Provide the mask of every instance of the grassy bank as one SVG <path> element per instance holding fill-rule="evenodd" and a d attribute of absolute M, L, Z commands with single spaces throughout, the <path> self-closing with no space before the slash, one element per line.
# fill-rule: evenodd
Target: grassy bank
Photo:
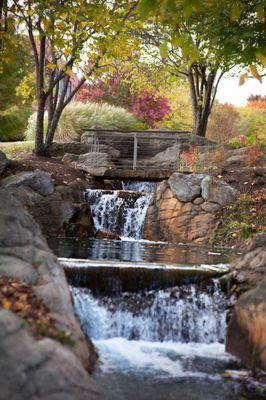
<path fill-rule="evenodd" d="M 13 159 L 17 159 L 23 157 L 23 153 L 29 152 L 33 150 L 34 145 L 34 141 L 20 141 L 16 142 L 0 142 L 0 150 L 1 150 L 6 154 L 8 158 Z"/>

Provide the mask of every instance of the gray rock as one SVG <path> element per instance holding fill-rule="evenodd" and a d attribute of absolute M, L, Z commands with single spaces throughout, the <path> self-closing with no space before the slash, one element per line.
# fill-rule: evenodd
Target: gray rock
<path fill-rule="evenodd" d="M 76 142 L 53 142 L 52 148 L 51 151 L 51 155 L 54 157 L 62 157 L 66 154 L 69 153 L 78 155 L 86 153 L 90 151 L 91 151 L 91 144 Z"/>
<path fill-rule="evenodd" d="M 202 204 L 201 205 L 201 209 L 205 211 L 206 212 L 210 213 L 214 213 L 218 211 L 221 207 L 219 204 L 215 203 L 211 203 L 206 201 Z"/>
<path fill-rule="evenodd" d="M 206 200 L 210 202 L 214 202 L 219 204 L 223 206 L 232 204 L 236 199 L 238 194 L 237 190 L 223 181 L 210 176 L 207 176 L 202 180 L 201 185 L 202 197 Z"/>
<path fill-rule="evenodd" d="M 80 365 L 84 375 L 89 378 L 81 363 L 90 370 L 95 362 L 96 355 L 91 343 L 86 341 L 78 323 L 75 318 L 71 297 L 64 273 L 55 256 L 48 247 L 39 227 L 24 206 L 6 190 L 0 190 L 0 274 L 21 279 L 26 282 L 31 284 L 34 291 L 49 308 L 58 328 L 69 333 L 74 345 L 68 349 L 55 341 L 49 341 L 53 349 L 50 367 L 46 362 L 50 358 L 45 356 L 45 362 L 38 363 L 36 357 L 36 346 L 45 341 L 38 342 L 27 333 L 22 326 L 23 321 L 19 320 L 19 330 L 16 326 L 17 322 L 13 323 L 15 317 L 10 313 L 0 313 L 0 388 L 0 399 L 17 399 L 36 398 L 36 392 L 32 393 L 30 388 L 38 385 L 42 375 L 57 374 L 49 369 L 64 361 L 58 353 L 71 354 L 64 359 L 66 369 L 72 369 L 74 359 L 77 366 Z M 68 396 L 58 397 L 56 393 L 53 397 L 37 397 L 42 399 L 51 398 L 64 399 Z M 32 341 L 28 348 L 24 340 L 24 334 Z M 78 394 L 79 380 L 73 382 Z M 64 376 L 62 368 L 57 380 L 60 382 L 60 376 Z M 22 384 L 23 388 L 20 388 L 20 379 L 22 375 L 24 380 Z M 6 315 L 10 316 L 11 320 L 7 322 Z M 57 393 L 61 393 L 59 382 Z M 13 336 L 13 332 L 18 332 L 18 336 Z M 25 398 L 20 394 L 25 390 Z M 55 390 L 55 386 L 52 386 L 51 393 Z M 49 390 L 49 383 L 47 379 L 46 384 Z M 51 347 L 47 343 L 47 350 Z M 17 192 L 22 188 L 16 188 Z"/>
<path fill-rule="evenodd" d="M 147 161 L 147 165 L 158 165 L 158 167 L 168 168 L 175 167 L 176 167 L 180 157 L 180 144 L 175 144 L 170 147 L 166 148 L 167 149 L 158 153 L 149 160 Z"/>
<path fill-rule="evenodd" d="M 57 186 L 54 192 L 48 196 L 43 196 L 36 192 L 32 188 L 25 186 L 18 186 L 20 187 L 11 186 L 7 189 L 9 193 L 28 209 L 28 210 L 41 227 L 42 233 L 48 236 L 54 236 L 60 233 L 62 234 L 64 223 L 69 221 L 75 213 L 75 203 L 80 202 L 80 193 L 69 185 L 70 186 Z"/>
<path fill-rule="evenodd" d="M 14 187 L 19 187 L 24 186 L 29 187 L 36 192 L 42 196 L 46 196 L 51 195 L 54 191 L 54 184 L 51 178 L 50 174 L 39 170 L 31 172 L 25 172 L 17 173 L 16 175 L 12 175 L 8 177 L 1 181 L 0 188 L 8 189 Z"/>
<path fill-rule="evenodd" d="M 95 136 L 94 132 L 90 131 L 86 131 L 88 132 L 84 132 L 81 136 L 80 141 L 81 143 L 92 144 L 95 142 Z"/>
<path fill-rule="evenodd" d="M 8 165 L 9 162 L 4 152 L 0 150 L 0 177 L 1 175 L 4 170 Z"/>
<path fill-rule="evenodd" d="M 50 339 L 43 339 L 37 342 L 23 326 L 20 319 L 8 311 L 0 310 L 0 368 L 1 372 L 0 377 L 0 399 L 3 400 L 50 400 L 99 400 L 100 396 L 95 384 L 86 371 L 77 357 L 66 347 Z"/>
<path fill-rule="evenodd" d="M 71 164 L 72 166 L 88 173 L 95 176 L 102 175 L 109 169 L 113 167 L 109 153 L 91 152 L 78 156 L 67 154 L 62 159 L 63 163 Z"/>
<path fill-rule="evenodd" d="M 196 197 L 200 196 L 201 188 L 201 183 L 205 175 L 192 173 L 193 174 L 184 174 L 176 172 L 170 176 L 169 181 L 170 187 L 175 196 L 182 202 L 188 202 L 193 201 Z"/>
<path fill-rule="evenodd" d="M 198 197 L 194 199 L 193 203 L 197 205 L 202 205 L 200 204 L 204 203 L 204 199 L 202 197 Z"/>

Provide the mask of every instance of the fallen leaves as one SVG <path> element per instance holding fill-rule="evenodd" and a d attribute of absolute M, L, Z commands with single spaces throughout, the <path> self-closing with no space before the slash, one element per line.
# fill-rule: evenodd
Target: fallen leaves
<path fill-rule="evenodd" d="M 40 298 L 36 296 L 32 286 L 23 282 L 19 279 L 6 277 L 0 277 L 0 306 L 5 310 L 10 311 L 19 316 L 37 339 L 41 339 L 43 337 L 50 337 L 66 344 L 72 345 L 73 343 L 69 333 L 58 328 L 55 321 L 52 317 L 50 311 Z"/>

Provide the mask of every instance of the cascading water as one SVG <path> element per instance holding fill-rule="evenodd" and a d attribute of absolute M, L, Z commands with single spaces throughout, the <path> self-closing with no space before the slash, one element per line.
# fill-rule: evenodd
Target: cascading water
<path fill-rule="evenodd" d="M 86 190 L 86 200 L 90 205 L 96 229 L 109 231 L 118 234 L 123 237 L 138 239 L 141 238 L 142 231 L 146 213 L 151 198 L 150 194 L 143 194 L 135 192 L 117 191 L 93 190 Z"/>
<path fill-rule="evenodd" d="M 237 364 L 224 350 L 224 342 L 226 326 L 226 297 L 217 280 L 205 279 L 195 281 L 188 270 L 181 281 L 167 278 L 167 265 L 180 263 L 186 266 L 205 264 L 213 264 L 208 251 L 194 251 L 192 258 L 184 255 L 188 250 L 183 248 L 178 250 L 161 244 L 158 256 L 158 242 L 155 249 L 148 244 L 137 254 L 141 242 L 133 241 L 140 239 L 148 206 L 155 188 L 154 183 L 130 182 L 123 182 L 123 190 L 118 191 L 96 190 L 86 190 L 86 200 L 90 204 L 96 229 L 111 231 L 131 240 L 137 248 L 130 247 L 123 256 L 123 242 L 115 241 L 107 242 L 111 248 L 106 248 L 106 241 L 95 240 L 92 244 L 85 243 L 82 252 L 89 263 L 96 259 L 100 265 L 102 259 L 110 261 L 111 268 L 105 265 L 100 267 L 94 264 L 88 267 L 85 280 L 73 279 L 73 266 L 69 278 L 74 306 L 84 332 L 91 337 L 100 354 L 100 367 L 95 376 L 104 392 L 104 399 L 109 400 L 182 400 L 239 400 L 239 385 L 226 382 L 219 375 L 228 367 L 237 368 Z M 132 263 L 130 275 L 124 271 L 118 261 L 125 259 Z M 134 261 L 146 261 L 141 273 L 134 273 Z M 77 278 L 82 278 L 80 269 L 87 268 L 81 266 L 76 270 Z M 152 269 L 159 261 L 158 268 Z M 216 264 L 220 264 L 217 257 Z M 153 260 L 152 268 L 149 264 Z M 159 278 L 163 274 L 164 280 Z"/>
<path fill-rule="evenodd" d="M 214 282 L 203 290 L 195 285 L 187 285 L 164 290 L 132 293 L 123 293 L 116 297 L 110 297 L 106 296 L 95 298 L 88 288 L 72 288 L 75 308 L 80 318 L 82 327 L 86 334 L 94 339 L 108 339 L 114 337 L 122 337 L 129 340 L 162 341 L 187 342 L 198 342 L 202 343 L 223 342 L 225 333 L 225 312 L 226 304 L 225 297 L 218 284 Z"/>
<path fill-rule="evenodd" d="M 154 182 L 141 182 L 129 181 L 125 181 L 123 182 L 122 183 L 122 187 L 124 191 L 134 191 L 146 193 L 152 193 L 154 192 L 156 187 L 156 183 Z"/>

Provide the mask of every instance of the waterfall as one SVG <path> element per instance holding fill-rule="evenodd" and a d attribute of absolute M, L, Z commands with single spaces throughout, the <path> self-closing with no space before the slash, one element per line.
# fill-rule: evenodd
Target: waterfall
<path fill-rule="evenodd" d="M 96 229 L 105 230 L 116 233 L 123 237 L 138 239 L 140 239 L 148 206 L 151 199 L 151 195 L 137 192 L 117 191 L 95 190 L 89 190 L 86 191 L 86 201 L 90 204 Z"/>
<path fill-rule="evenodd" d="M 154 193 L 156 186 L 156 182 L 145 182 L 127 181 L 123 181 L 122 184 L 123 190 L 128 191 L 134 191 L 148 193 Z"/>
<path fill-rule="evenodd" d="M 142 340 L 154 342 L 169 341 L 186 343 L 191 342 L 206 343 L 223 342 L 225 334 L 226 318 L 226 302 L 225 297 L 216 281 L 203 289 L 193 284 L 162 290 L 157 290 L 145 292 L 127 293 L 125 292 L 116 297 L 103 296 L 99 297 L 94 297 L 89 289 L 71 287 L 76 311 L 79 316 L 83 330 L 94 339 L 108 339 L 114 337 L 119 337 L 131 340 Z"/>

